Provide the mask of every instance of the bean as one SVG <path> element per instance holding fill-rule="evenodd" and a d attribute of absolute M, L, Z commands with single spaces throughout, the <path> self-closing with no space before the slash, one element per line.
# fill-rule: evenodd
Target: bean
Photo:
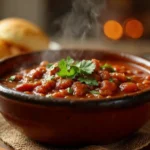
<path fill-rule="evenodd" d="M 122 82 L 125 82 L 127 79 L 124 73 L 111 73 L 110 76 L 117 79 Z"/>
<path fill-rule="evenodd" d="M 71 79 L 59 79 L 56 84 L 56 89 L 65 89 L 72 86 L 73 82 L 73 80 Z"/>
<path fill-rule="evenodd" d="M 68 94 L 67 90 L 61 90 L 52 94 L 52 97 L 58 98 L 62 98 L 66 97 L 67 93 Z"/>
<path fill-rule="evenodd" d="M 100 69 L 101 64 L 99 60 L 95 59 L 92 59 L 92 61 L 95 65 L 96 66 L 95 70 L 97 73 Z"/>
<path fill-rule="evenodd" d="M 75 82 L 72 87 L 73 91 L 74 91 L 74 95 L 77 96 L 83 96 L 87 93 L 88 87 L 88 86 L 79 82 Z"/>
<path fill-rule="evenodd" d="M 16 87 L 16 90 L 19 91 L 23 92 L 26 91 L 32 91 L 35 87 L 36 86 L 32 83 L 23 83 L 25 84 L 21 84 Z"/>
<path fill-rule="evenodd" d="M 130 93 L 138 91 L 138 87 L 135 83 L 129 82 L 124 82 L 126 83 L 122 83 L 120 86 L 121 91 L 128 93 Z"/>
<path fill-rule="evenodd" d="M 109 80 L 111 76 L 110 75 L 108 71 L 101 71 L 100 74 L 102 80 Z"/>
<path fill-rule="evenodd" d="M 116 91 L 117 87 L 117 85 L 113 82 L 111 82 L 107 80 L 106 80 L 102 82 L 101 85 L 101 90 L 105 90 Z"/>

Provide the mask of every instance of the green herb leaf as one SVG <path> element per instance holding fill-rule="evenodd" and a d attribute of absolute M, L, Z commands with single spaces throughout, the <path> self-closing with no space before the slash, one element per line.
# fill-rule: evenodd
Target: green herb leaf
<path fill-rule="evenodd" d="M 89 92 L 94 95 L 99 95 L 101 93 L 99 91 L 93 90 Z"/>
<path fill-rule="evenodd" d="M 77 67 L 73 66 L 70 66 L 70 69 L 68 69 L 68 66 L 65 59 L 63 59 L 58 63 L 58 68 L 59 66 L 60 70 L 57 74 L 62 77 L 72 77 L 72 78 L 76 75 L 78 71 L 76 70 L 78 70 Z"/>
<path fill-rule="evenodd" d="M 70 94 L 74 93 L 73 92 L 72 88 L 67 88 L 67 92 Z"/>
<path fill-rule="evenodd" d="M 50 68 L 54 65 L 49 63 L 47 66 L 47 68 Z"/>
<path fill-rule="evenodd" d="M 75 59 L 72 59 L 69 55 L 66 60 L 67 67 L 69 67 L 68 69 L 70 69 L 71 64 L 72 66 L 75 61 L 73 60 Z"/>
<path fill-rule="evenodd" d="M 91 86 L 98 86 L 98 84 L 97 80 L 89 78 L 78 78 L 78 80 L 82 83 L 84 83 Z"/>
<path fill-rule="evenodd" d="M 79 62 L 76 61 L 76 63 L 72 58 L 68 57 L 65 59 L 63 59 L 59 61 L 58 66 L 60 70 L 57 74 L 59 75 L 57 76 L 66 77 L 73 78 L 77 75 L 84 74 L 92 74 L 92 73 L 94 70 L 96 66 L 95 65 L 92 61 L 88 60 L 84 60 Z"/>
<path fill-rule="evenodd" d="M 15 74 L 13 77 L 12 75 L 9 79 L 10 82 L 14 81 L 16 78 Z"/>
<path fill-rule="evenodd" d="M 102 66 L 101 67 L 102 70 L 107 70 L 111 72 L 115 72 L 114 68 L 109 64 L 105 63 L 107 64 L 105 64 Z"/>
<path fill-rule="evenodd" d="M 114 79 L 110 78 L 112 79 L 109 79 L 109 82 L 114 82 Z"/>
<path fill-rule="evenodd" d="M 92 74 L 96 67 L 94 63 L 92 61 L 88 60 L 84 60 L 80 62 L 75 65 L 79 68 L 79 73 L 81 73 Z"/>

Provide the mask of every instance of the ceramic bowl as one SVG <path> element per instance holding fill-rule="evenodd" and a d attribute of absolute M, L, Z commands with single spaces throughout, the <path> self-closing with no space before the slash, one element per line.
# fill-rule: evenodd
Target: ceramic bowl
<path fill-rule="evenodd" d="M 90 144 L 104 144 L 113 142 L 124 138 L 139 130 L 150 118 L 150 89 L 141 92 L 137 94 L 105 100 L 94 100 L 90 101 L 86 100 L 82 101 L 59 99 L 51 99 L 51 100 L 47 98 L 29 95 L 17 92 L 2 85 L 0 85 L 0 111 L 5 119 L 12 125 L 24 134 L 30 138 L 37 141 L 47 143 L 58 146 L 74 146 Z M 119 53 L 114 53 L 109 51 L 97 50 L 60 50 L 56 51 L 45 51 L 32 53 L 18 56 L 14 57 L 4 60 L 0 61 L 0 77 L 7 73 L 11 72 L 12 70 L 17 69 L 28 67 L 33 65 L 38 64 L 43 60 L 49 60 L 50 62 L 54 62 L 59 60 L 67 56 L 70 56 L 76 59 L 89 59 L 94 58 L 102 60 L 106 59 L 117 60 L 125 61 L 131 63 L 150 69 L 150 62 L 138 57 L 129 54 Z"/>

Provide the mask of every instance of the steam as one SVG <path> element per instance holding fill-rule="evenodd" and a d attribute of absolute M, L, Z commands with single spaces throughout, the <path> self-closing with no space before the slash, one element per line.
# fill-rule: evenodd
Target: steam
<path fill-rule="evenodd" d="M 72 5 L 72 9 L 70 13 L 67 14 L 63 20 L 61 28 L 62 34 L 62 38 L 67 39 L 84 39 L 82 40 L 89 38 L 99 38 L 101 34 L 100 35 L 101 30 L 101 26 L 98 18 L 99 18 L 101 12 L 105 5 L 105 0 L 74 0 Z"/>
<path fill-rule="evenodd" d="M 63 45 L 64 48 L 69 45 L 69 49 L 71 48 L 70 55 L 75 58 L 83 58 L 85 54 L 84 47 L 83 50 L 80 46 L 79 51 L 73 51 L 74 47 L 75 49 L 74 45 L 70 44 L 73 41 L 77 41 L 78 42 L 77 45 L 80 44 L 89 39 L 100 39 L 102 34 L 100 19 L 101 13 L 104 8 L 105 8 L 105 4 L 106 0 L 73 0 L 72 7 L 71 11 L 66 15 L 60 19 L 56 21 L 57 26 L 59 23 L 61 26 L 61 33 L 60 31 L 57 35 L 61 40 L 65 40 L 64 41 L 61 46 Z M 72 41 L 68 44 L 68 40 Z M 55 55 L 52 56 L 55 57 Z"/>

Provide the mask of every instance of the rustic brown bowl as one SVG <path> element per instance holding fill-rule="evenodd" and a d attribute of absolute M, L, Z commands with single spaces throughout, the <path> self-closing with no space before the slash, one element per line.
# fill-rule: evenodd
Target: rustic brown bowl
<path fill-rule="evenodd" d="M 41 142 L 45 142 L 53 145 L 60 146 L 74 146 L 86 144 L 104 144 L 119 140 L 135 132 L 139 129 L 149 120 L 150 116 L 150 107 L 149 103 L 150 99 L 150 89 L 145 91 L 140 92 L 135 95 L 130 95 L 123 97 L 119 97 L 106 100 L 94 100 L 90 101 L 86 100 L 82 101 L 59 99 L 48 99 L 43 97 L 33 96 L 28 95 L 17 92 L 2 85 L 0 85 L 0 110 L 5 119 L 11 124 L 16 127 L 22 132 L 30 138 Z M 4 60 L 0 62 L 0 78 L 6 73 L 11 72 L 12 70 L 30 66 L 40 63 L 43 60 L 48 60 L 52 62 L 59 60 L 64 57 L 70 56 L 76 59 L 89 59 L 93 58 L 100 59 L 104 59 L 119 60 L 134 63 L 147 69 L 150 69 L 150 62 L 138 57 L 127 54 L 122 54 L 105 51 L 84 50 L 80 51 L 76 50 L 64 50 L 60 51 L 50 51 L 38 52 L 15 57 Z"/>

